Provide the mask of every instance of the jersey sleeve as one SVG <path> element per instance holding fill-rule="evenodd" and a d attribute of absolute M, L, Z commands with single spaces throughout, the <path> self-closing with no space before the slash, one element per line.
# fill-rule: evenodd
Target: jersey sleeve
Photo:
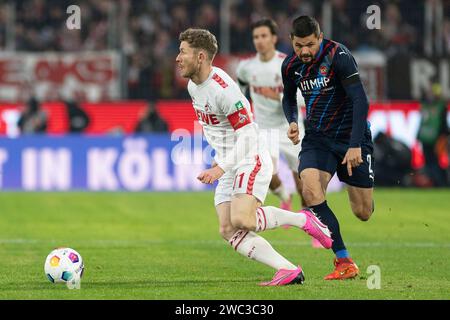
<path fill-rule="evenodd" d="M 369 102 L 366 95 L 360 78 L 356 61 L 347 48 L 343 46 L 338 48 L 333 59 L 333 62 L 336 69 L 336 74 L 341 81 L 342 84 L 347 95 L 352 102 L 352 106 L 353 110 L 352 115 L 352 128 L 349 146 L 353 148 L 360 147 L 363 139 L 364 133 L 367 127 L 367 119 L 369 106 Z"/>
<path fill-rule="evenodd" d="M 241 89 L 241 92 L 245 93 L 249 85 L 248 74 L 246 69 L 247 61 L 243 60 L 241 61 L 240 61 L 236 70 L 237 81 L 240 89 Z"/>
<path fill-rule="evenodd" d="M 251 119 L 250 108 L 249 103 L 236 87 L 229 87 L 224 90 L 222 95 L 219 96 L 218 104 L 223 112 L 225 113 L 230 124 L 237 135 L 237 139 L 232 151 L 227 154 L 224 160 L 218 162 L 218 165 L 226 172 L 232 169 L 237 164 L 250 155 L 255 153 L 255 149 L 258 143 L 258 134 L 255 126 Z"/>
<path fill-rule="evenodd" d="M 250 107 L 249 102 L 237 88 L 232 86 L 229 86 L 223 90 L 223 94 L 219 96 L 217 102 L 220 108 L 225 114 L 230 124 L 235 131 L 253 122 L 249 111 Z"/>
<path fill-rule="evenodd" d="M 354 58 L 348 49 L 344 46 L 340 45 L 336 51 L 333 59 L 333 63 L 336 73 L 336 75 L 341 81 L 344 87 L 345 86 L 359 80 L 359 76 L 358 67 L 356 62 Z"/>
<path fill-rule="evenodd" d="M 289 124 L 290 123 L 294 122 L 297 123 L 298 121 L 297 92 L 297 86 L 289 74 L 289 69 L 290 65 L 295 57 L 288 56 L 284 61 L 281 68 L 283 87 L 282 105 L 285 116 Z"/>

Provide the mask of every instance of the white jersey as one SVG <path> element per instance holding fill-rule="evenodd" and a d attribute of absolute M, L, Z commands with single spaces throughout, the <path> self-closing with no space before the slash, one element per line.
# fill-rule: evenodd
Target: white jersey
<path fill-rule="evenodd" d="M 282 83 L 281 67 L 286 55 L 276 50 L 274 57 L 268 61 L 262 61 L 257 53 L 254 57 L 243 60 L 239 64 L 236 73 L 241 88 L 249 87 L 255 117 L 255 121 L 261 129 L 279 128 L 285 131 L 289 125 L 284 114 L 282 107 L 283 81 Z M 261 90 L 266 87 L 271 88 L 280 94 L 280 100 L 276 100 L 268 98 L 261 94 Z M 301 94 L 296 98 L 301 106 L 303 99 Z M 299 112 L 299 122 L 301 122 L 301 112 Z"/>
<path fill-rule="evenodd" d="M 244 156 L 232 154 L 236 152 L 235 147 L 237 143 L 238 135 L 235 131 L 244 127 L 253 129 L 249 133 L 253 141 L 259 141 L 257 126 L 252 120 L 252 115 L 249 101 L 245 97 L 240 90 L 238 86 L 226 72 L 219 68 L 214 67 L 205 82 L 197 85 L 191 79 L 188 84 L 188 91 L 192 99 L 196 115 L 200 124 L 202 125 L 205 137 L 210 145 L 216 152 L 214 159 L 225 171 L 229 170 L 249 159 L 253 161 L 259 150 L 257 146 L 241 146 L 239 152 L 244 152 Z M 231 154 L 234 159 L 229 159 Z"/>

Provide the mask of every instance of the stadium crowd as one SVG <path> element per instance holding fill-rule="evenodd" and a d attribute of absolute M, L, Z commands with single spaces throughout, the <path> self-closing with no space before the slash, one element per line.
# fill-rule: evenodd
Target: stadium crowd
<path fill-rule="evenodd" d="M 425 8 L 428 3 L 436 3 L 436 0 L 289 0 L 279 1 L 257 0 L 158 0 L 0 0 L 0 51 L 48 52 L 67 52 L 116 50 L 122 53 L 126 60 L 125 77 L 128 99 L 143 99 L 150 103 L 136 128 L 136 132 L 167 131 L 167 125 L 155 111 L 154 104 L 159 99 L 188 98 L 185 86 L 178 86 L 174 63 L 179 47 L 178 34 L 190 26 L 208 29 L 216 35 L 219 41 L 219 49 L 222 42 L 221 11 L 230 10 L 229 39 L 229 52 L 234 55 L 245 55 L 254 51 L 250 30 L 251 23 L 263 17 L 273 18 L 279 26 L 277 49 L 286 53 L 291 50 L 289 35 L 292 18 L 301 15 L 313 15 L 322 26 L 326 26 L 324 4 L 328 2 L 331 13 L 331 34 L 324 35 L 344 44 L 353 52 L 370 50 L 380 52 L 389 59 L 404 55 L 419 56 L 424 54 Z M 22 132 L 45 132 L 47 115 L 39 107 L 38 103 L 31 98 L 19 122 Z M 442 44 L 444 57 L 450 56 L 450 0 L 441 0 L 443 7 Z M 80 114 L 77 107 L 67 103 L 70 118 L 71 132 L 81 132 L 89 122 L 88 116 Z M 381 29 L 367 32 L 366 22 L 368 17 L 367 8 L 375 3 L 381 10 Z M 69 30 L 66 25 L 68 7 L 74 4 L 79 5 L 81 14 L 81 30 Z M 439 171 L 432 152 L 428 152 L 427 161 L 432 164 L 427 169 L 430 177 L 442 175 Z M 436 150 L 436 143 L 445 139 L 433 138 L 429 150 Z M 445 124 L 439 130 L 441 136 L 449 136 Z M 226 2 L 230 4 L 229 9 L 223 7 Z M 421 128 L 429 124 L 422 122 Z M 438 181 L 428 183 L 438 185 Z"/>
<path fill-rule="evenodd" d="M 184 93 L 174 91 L 174 81 L 173 62 L 178 50 L 178 34 L 187 27 L 192 26 L 210 29 L 221 41 L 220 22 L 221 0 L 121 0 L 117 1 L 101 0 L 80 0 L 76 1 L 60 0 L 20 0 L 16 1 L 1 1 L 0 6 L 0 48 L 22 51 L 57 51 L 106 50 L 112 48 L 120 50 L 127 56 L 128 68 L 128 98 L 142 98 L 152 100 L 158 98 L 175 98 Z M 423 49 L 424 17 L 424 1 L 394 0 L 329 0 L 332 7 L 332 38 L 343 43 L 351 50 L 378 50 L 383 52 L 389 57 L 398 53 L 421 54 Z M 249 27 L 251 22 L 262 17 L 271 17 L 276 20 L 279 26 L 279 36 L 278 49 L 285 52 L 290 51 L 289 32 L 291 18 L 301 14 L 314 15 L 321 24 L 324 1 L 300 0 L 272 1 L 264 0 L 230 0 L 230 53 L 235 54 L 244 54 L 253 51 Z M 377 4 L 381 7 L 382 21 L 381 30 L 366 32 L 367 6 Z M 81 30 L 68 30 L 65 23 L 68 16 L 66 8 L 75 3 L 81 8 Z M 444 39 L 444 54 L 450 54 L 450 1 L 443 0 L 445 21 L 442 35 Z M 8 42 L 8 22 L 11 18 L 11 5 L 15 13 L 12 47 Z"/>

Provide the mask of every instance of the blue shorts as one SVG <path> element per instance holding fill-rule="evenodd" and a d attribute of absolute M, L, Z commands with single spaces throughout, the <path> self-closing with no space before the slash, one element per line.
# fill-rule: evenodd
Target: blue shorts
<path fill-rule="evenodd" d="M 303 169 L 313 168 L 328 172 L 333 176 L 336 172 L 340 181 L 352 186 L 364 188 L 373 188 L 374 184 L 374 173 L 373 144 L 369 130 L 365 136 L 361 145 L 362 158 L 363 162 L 357 167 L 352 168 L 352 176 L 348 175 L 347 164 L 341 164 L 348 149 L 348 143 L 341 142 L 333 140 L 321 134 L 307 133 L 302 141 L 302 148 L 299 157 L 299 175 Z"/>

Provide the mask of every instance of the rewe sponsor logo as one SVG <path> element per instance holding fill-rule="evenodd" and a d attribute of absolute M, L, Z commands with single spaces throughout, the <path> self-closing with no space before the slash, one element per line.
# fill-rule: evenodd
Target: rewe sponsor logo
<path fill-rule="evenodd" d="M 272 87 L 268 86 L 264 87 L 265 86 L 252 86 L 253 91 L 257 94 L 262 94 L 262 93 L 265 88 L 269 88 L 274 91 L 278 93 L 284 92 L 283 91 L 283 86 L 276 86 Z"/>
<path fill-rule="evenodd" d="M 195 112 L 198 118 L 198 120 L 206 124 L 211 125 L 216 125 L 220 123 L 220 121 L 218 120 L 216 115 L 211 113 L 206 113 L 200 110 L 196 109 L 195 108 Z"/>

